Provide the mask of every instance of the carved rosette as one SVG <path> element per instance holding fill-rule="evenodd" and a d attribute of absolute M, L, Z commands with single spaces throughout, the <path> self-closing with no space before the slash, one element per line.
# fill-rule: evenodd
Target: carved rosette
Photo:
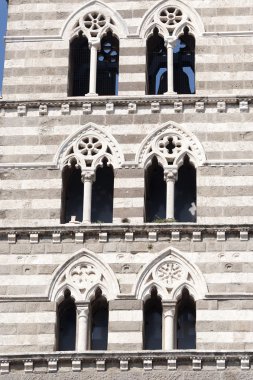
<path fill-rule="evenodd" d="M 97 11 L 92 11 L 87 14 L 81 16 L 78 21 L 75 25 L 74 27 L 73 34 L 78 34 L 80 31 L 84 33 L 90 41 L 101 38 L 102 34 L 107 30 L 114 25 L 113 21 L 110 17 L 103 14 Z"/>
<path fill-rule="evenodd" d="M 69 274 L 69 281 L 73 284 L 75 288 L 79 289 L 81 291 L 90 289 L 92 287 L 98 283 L 102 280 L 102 275 L 93 264 L 84 262 L 83 263 L 79 263 L 70 269 Z"/>
<path fill-rule="evenodd" d="M 187 272 L 183 267 L 182 265 L 176 262 L 172 261 L 167 261 L 162 263 L 154 269 L 153 273 L 153 277 L 155 281 L 169 287 L 174 287 L 177 283 L 185 281 L 187 277 Z"/>
<path fill-rule="evenodd" d="M 72 144 L 67 150 L 65 154 L 64 161 L 64 166 L 72 166 L 74 162 L 77 168 L 78 166 L 83 170 L 89 168 L 93 169 L 97 166 L 103 166 L 103 159 L 106 158 L 107 160 L 107 165 L 112 164 L 113 157 L 112 156 L 112 152 L 107 141 L 100 136 L 89 132 L 75 140 Z"/>

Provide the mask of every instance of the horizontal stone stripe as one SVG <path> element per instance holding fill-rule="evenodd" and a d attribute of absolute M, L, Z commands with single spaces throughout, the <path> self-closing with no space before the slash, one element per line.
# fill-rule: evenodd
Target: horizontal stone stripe
<path fill-rule="evenodd" d="M 196 319 L 198 321 L 212 321 L 210 322 L 217 321 L 241 321 L 239 322 L 248 321 L 252 321 L 253 319 L 253 310 L 197 310 L 197 314 Z"/>
<path fill-rule="evenodd" d="M 243 184 L 245 186 L 253 186 L 253 177 L 249 176 L 239 176 L 239 175 L 235 177 L 231 176 L 232 177 L 228 177 L 222 176 L 224 177 L 213 175 L 212 177 L 204 176 L 202 176 L 198 177 L 198 185 L 201 186 L 209 186 L 209 185 L 214 187 L 234 186 Z"/>
<path fill-rule="evenodd" d="M 230 151 L 228 152 L 234 151 L 238 152 L 242 151 L 246 151 L 250 152 L 251 150 L 252 145 L 252 141 L 237 141 L 237 143 L 229 141 L 224 142 L 226 141 L 221 142 L 217 141 L 216 140 L 215 147 L 212 141 L 203 141 L 202 144 L 205 150 L 208 151 L 223 151 L 221 152 Z"/>
<path fill-rule="evenodd" d="M 40 81 L 43 81 L 43 85 L 39 85 L 39 84 L 34 85 L 35 80 L 34 76 L 28 74 L 23 76 L 11 77 L 6 77 L 5 75 L 5 87 L 10 86 L 11 86 L 14 82 L 17 89 L 21 86 L 22 90 L 22 86 L 25 82 L 25 86 L 29 85 L 34 87 L 34 91 L 38 91 L 37 86 L 44 86 L 40 88 L 46 89 L 53 88 L 54 91 L 55 89 L 55 83 L 59 84 L 60 85 L 65 84 L 69 78 L 65 75 L 67 74 L 59 75 L 53 75 L 53 76 L 46 73 L 45 74 L 44 76 L 40 76 Z"/>
<path fill-rule="evenodd" d="M 129 209 L 123 208 L 115 208 L 114 213 L 114 218 L 118 218 L 119 217 L 124 218 L 141 217 L 143 214 L 143 207 L 134 207 Z M 132 219 L 131 220 L 132 222 Z"/>
<path fill-rule="evenodd" d="M 135 351 L 142 350 L 142 342 L 136 343 L 110 343 L 110 341 L 108 341 L 108 350 L 115 351 Z"/>
<path fill-rule="evenodd" d="M 109 316 L 109 320 L 112 322 L 128 322 L 133 321 L 135 322 L 144 320 L 143 319 L 143 312 L 144 311 L 136 309 L 138 310 L 110 310 Z"/>
<path fill-rule="evenodd" d="M 55 154 L 58 148 L 58 145 L 47 145 L 43 144 L 45 145 L 29 145 L 29 149 L 24 145 L 5 146 L 1 146 L 0 149 L 0 154 L 5 155 L 11 156 L 12 155 L 29 155 L 42 154 L 40 155 L 47 154 Z M 25 145 L 25 140 L 24 143 Z"/>
<path fill-rule="evenodd" d="M 235 224 L 233 223 L 240 224 L 246 224 L 253 223 L 253 215 L 252 217 L 248 216 L 237 216 L 236 214 L 232 217 L 225 216 L 227 217 L 221 216 L 211 216 L 205 217 L 197 215 L 197 222 L 201 224 L 201 223 L 206 224 L 228 224 L 230 223 Z"/>
<path fill-rule="evenodd" d="M 3 335 L 16 335 L 16 334 L 20 335 L 24 334 L 28 335 L 39 334 L 47 334 L 51 331 L 53 334 L 55 331 L 55 323 L 27 323 L 29 324 L 21 323 L 23 324 L 16 323 L 12 324 L 10 323 L 0 324 L 0 334 Z"/>
<path fill-rule="evenodd" d="M 146 65 L 144 64 L 135 64 L 129 65 L 124 64 L 120 65 L 120 76 L 123 73 L 145 73 L 146 67 Z"/>
<path fill-rule="evenodd" d="M 114 198 L 113 205 L 115 209 L 122 208 L 129 208 L 133 207 L 136 208 L 140 208 L 144 206 L 144 201 L 143 197 L 141 198 L 116 198 L 114 195 Z M 0 204 L 1 206 L 1 202 L 0 200 Z"/>
<path fill-rule="evenodd" d="M 253 79 L 253 71 L 250 71 L 243 70 L 239 71 L 234 71 L 230 72 L 224 71 L 217 71 L 214 73 L 208 73 L 208 77 L 206 72 L 198 72 L 198 83 L 202 82 L 206 82 L 207 87 L 210 81 L 211 82 L 215 81 L 226 82 L 226 83 L 234 81 L 243 81 L 247 80 L 248 81 L 252 81 Z"/>
<path fill-rule="evenodd" d="M 40 179 L 25 179 L 21 181 L 14 180 L 10 180 L 0 181 L 0 188 L 4 190 L 20 189 L 24 190 L 25 189 L 61 189 L 62 185 L 62 180 L 60 179 L 49 179 L 45 180 L 43 177 Z"/>
<path fill-rule="evenodd" d="M 24 219 L 23 221 L 18 219 L 14 215 L 13 218 L 3 219 L 0 218 L 0 227 L 9 227 L 7 228 L 14 227 L 34 226 L 38 226 L 38 221 L 36 221 L 36 217 L 33 219 L 32 217 Z M 60 215 L 57 215 L 57 217 L 45 217 L 45 216 L 39 220 L 39 226 L 42 227 L 52 227 L 59 224 L 60 219 Z M 0 214 L 1 216 L 1 212 L 0 210 Z"/>
<path fill-rule="evenodd" d="M 238 321 L 213 321 L 215 322 L 210 321 L 206 322 L 202 321 L 197 321 L 196 325 L 197 335 L 198 337 L 200 332 L 210 332 L 212 331 L 217 333 L 220 332 L 246 332 L 253 331 L 253 321 L 244 321 L 241 323 Z"/>
<path fill-rule="evenodd" d="M 0 302 L 0 312 L 5 314 L 10 312 L 17 313 L 21 313 L 44 312 L 52 312 L 53 310 L 54 314 L 56 309 L 56 304 L 53 302 L 34 302 L 26 301 L 24 302 Z M 10 260 L 9 256 L 7 260 Z M 8 322 L 9 321 L 5 322 L 3 323 L 8 323 Z M 14 255 L 15 259 L 16 261 L 16 257 Z M 12 323 L 11 320 L 9 323 Z"/>
<path fill-rule="evenodd" d="M 136 188 L 138 189 L 130 188 L 132 189 L 124 188 L 115 188 L 114 191 L 114 197 L 117 198 L 131 198 L 140 197 L 144 197 L 144 188 Z"/>
<path fill-rule="evenodd" d="M 207 207 L 211 204 L 216 207 L 231 207 L 235 206 L 236 207 L 240 207 L 252 205 L 253 207 L 253 194 L 252 192 L 252 196 L 240 196 L 242 195 L 235 196 L 231 196 L 230 194 L 229 198 L 227 195 L 223 197 L 221 196 L 217 197 L 213 196 L 210 192 L 209 196 L 203 197 L 199 197 L 198 200 L 198 207 Z"/>
<path fill-rule="evenodd" d="M 249 349 L 249 350 L 253 349 L 253 344 L 251 343 L 236 342 L 234 343 L 220 342 L 222 343 L 214 342 L 198 342 L 197 340 L 197 349 L 200 350 L 222 350 L 223 352 L 227 350 L 235 350 L 233 351 L 242 350 Z M 212 379 L 214 379 L 214 377 L 212 374 Z"/>
<path fill-rule="evenodd" d="M 31 265 L 20 264 L 12 265 L 8 263 L 8 261 L 7 260 L 6 264 L 1 264 L 0 267 L 0 276 L 7 275 L 23 275 L 25 280 L 27 274 L 32 275 L 38 274 L 36 275 L 52 274 L 53 272 L 57 267 L 57 265 L 50 264 L 45 263 L 44 265 L 31 264 Z M 38 248 L 40 248 L 40 254 L 44 253 L 45 249 L 43 246 Z M 39 253 L 39 249 L 37 248 L 37 249 Z"/>
<path fill-rule="evenodd" d="M 35 84 L 32 86 L 28 84 L 24 84 L 10 85 L 4 83 L 4 86 L 3 93 L 8 94 L 15 93 L 16 95 L 25 94 L 29 94 L 31 99 L 31 93 L 35 94 L 35 93 L 39 94 L 40 97 L 42 93 L 43 94 L 51 94 L 51 98 L 53 94 L 57 95 L 55 97 L 59 96 L 60 93 L 64 96 L 68 95 L 67 94 L 67 76 L 65 79 L 65 83 L 61 84 Z"/>
<path fill-rule="evenodd" d="M 144 72 L 130 73 L 121 73 L 119 76 L 119 81 L 121 84 L 121 89 L 123 85 L 123 83 L 129 84 L 127 83 L 133 83 L 144 82 L 146 81 L 146 77 L 145 70 Z M 123 89 L 125 89 L 124 86 Z"/>
<path fill-rule="evenodd" d="M 44 199 L 31 199 L 30 197 L 27 199 L 22 200 L 18 199 L 18 197 L 14 200 L 0 200 L 0 209 L 4 209 L 15 210 L 26 208 L 39 209 L 48 209 L 53 208 L 58 209 L 61 205 L 61 199 L 51 199 L 50 193 L 49 195 L 48 193 L 48 198 L 46 203 Z M 136 201 L 137 205 L 141 202 Z"/>
<path fill-rule="evenodd" d="M 27 66 L 27 60 L 23 58 L 21 59 L 9 60 L 5 60 L 5 68 L 14 68 L 27 67 L 28 69 L 31 67 L 42 67 L 44 66 L 48 68 L 49 67 L 68 67 L 68 58 L 58 58 L 44 57 L 46 58 L 41 58 L 29 60 L 29 66 Z"/>
<path fill-rule="evenodd" d="M 47 345 L 41 344 L 39 346 L 35 344 L 30 344 L 28 345 L 19 345 L 18 348 L 18 352 L 21 353 L 27 354 L 29 352 L 38 352 L 38 348 L 40 352 L 53 352 L 55 349 L 55 344 L 51 344 Z M 0 347 L 0 352 L 3 354 L 9 353 L 12 354 L 17 351 L 16 346 L 14 345 L 5 345 L 2 347 Z M 19 378 L 22 379 L 22 375 L 19 375 Z"/>
<path fill-rule="evenodd" d="M 134 180 L 131 178 L 125 178 L 123 182 L 124 186 L 124 188 L 128 188 L 129 189 L 134 188 L 134 189 L 138 188 L 142 188 L 143 190 L 144 182 L 144 178 L 142 177 L 138 177 L 140 178 L 134 178 Z M 117 188 L 122 188 L 122 182 L 123 178 L 121 178 L 115 177 L 114 182 L 114 187 Z"/>
<path fill-rule="evenodd" d="M 198 263 L 199 268 L 203 274 L 213 274 L 217 276 L 218 276 L 218 273 L 222 273 L 225 276 L 229 269 L 230 274 L 235 273 L 242 272 L 247 274 L 243 282 L 244 282 L 247 277 L 248 273 L 253 273 L 253 264 L 248 262 L 234 262 L 229 264 L 231 264 L 231 268 L 227 269 L 227 262 L 220 263 L 207 261 L 206 262 Z M 238 245 L 238 249 L 240 246 L 240 242 L 234 242 L 235 245 Z M 231 242 L 227 242 L 228 245 Z M 240 273 L 241 277 L 242 273 Z"/>
<path fill-rule="evenodd" d="M 34 162 L 41 163 L 47 163 L 52 164 L 53 160 L 53 155 L 46 155 L 48 154 L 43 155 L 39 154 L 40 155 L 15 155 L 7 156 L 9 155 L 4 156 L 0 156 L 1 159 L 0 160 L 1 163 L 8 163 L 12 164 L 21 163 L 28 163 L 33 164 Z"/>
<path fill-rule="evenodd" d="M 59 224 L 60 213 L 60 209 L 21 209 L 13 210 L 3 209 L 1 210 L 0 211 L 0 218 L 5 219 L 18 219 L 20 220 L 20 224 L 22 224 L 22 219 L 29 219 L 34 220 L 39 219 L 53 219 L 57 218 Z M 12 224 L 12 221 L 9 222 Z"/>
<path fill-rule="evenodd" d="M 248 283 L 253 283 L 253 273 L 242 272 L 240 273 L 232 273 L 225 272 L 221 273 L 204 273 L 204 276 L 206 280 L 209 284 L 224 283 L 222 284 L 229 283 L 229 284 L 236 283 L 241 283 L 239 284 Z"/>
<path fill-rule="evenodd" d="M 118 264 L 114 263 L 110 264 L 110 266 L 112 269 L 114 273 L 122 273 L 123 269 L 123 265 L 128 264 L 130 268 L 129 273 L 130 271 L 136 274 L 135 275 L 141 270 L 142 266 L 142 264 L 130 263 L 132 262 L 126 263 L 124 260 L 124 264 Z M 125 302 L 124 305 L 123 305 L 125 309 L 129 309 L 125 306 Z M 0 268 L 1 270 L 1 265 Z M 136 281 L 136 278 L 135 279 Z"/>
<path fill-rule="evenodd" d="M 113 300 L 109 302 L 110 314 L 110 320 L 112 320 L 113 316 L 116 315 L 122 316 L 122 314 L 123 312 L 113 314 L 112 310 L 113 311 L 119 310 L 121 311 L 125 311 L 125 310 L 129 311 L 129 315 L 133 316 L 130 310 L 141 310 L 142 308 L 142 301 L 140 300 L 131 300 L 128 299 L 124 300 Z"/>
<path fill-rule="evenodd" d="M 3 296 L 7 295 L 10 297 L 14 297 L 18 296 L 20 297 L 24 297 L 28 295 L 36 297 L 36 296 L 41 297 L 45 295 L 45 285 L 29 285 L 25 284 L 27 285 L 2 285 L 0 288 L 0 295 L 4 295 Z"/>
<path fill-rule="evenodd" d="M 7 77 L 11 77 L 13 82 L 17 77 L 21 77 L 21 82 L 25 81 L 24 80 L 23 77 L 25 76 L 29 76 L 32 78 L 39 76 L 39 77 L 43 78 L 43 82 L 46 77 L 51 78 L 50 80 L 52 80 L 51 76 L 56 77 L 54 76 L 58 76 L 60 77 L 64 75 L 63 81 L 65 82 L 66 76 L 68 72 L 68 68 L 64 66 L 64 67 L 60 66 L 56 67 L 48 67 L 43 76 L 43 73 L 44 67 L 43 67 L 37 66 L 39 67 L 20 67 L 12 68 L 10 67 L 5 69 L 4 73 L 5 77 L 5 83 L 8 83 L 7 78 Z"/>
<path fill-rule="evenodd" d="M 30 323 L 30 324 L 41 323 L 55 323 L 56 321 L 56 314 L 55 312 L 51 312 L 47 311 L 49 312 L 37 312 L 31 313 L 27 312 L 23 313 L 4 313 L 0 314 L 0 323 L 6 324 L 5 323 L 25 324 Z"/>
<path fill-rule="evenodd" d="M 121 178 L 125 180 L 126 178 L 131 179 L 142 178 L 144 174 L 144 169 L 140 168 L 131 169 L 133 168 L 126 169 L 124 168 L 119 170 L 118 170 L 116 174 L 116 178 L 119 180 Z"/>
<path fill-rule="evenodd" d="M 138 331 L 142 331 L 143 322 L 138 322 L 132 321 L 130 322 L 109 322 L 109 332 L 120 332 L 118 333 L 129 331 L 129 332 Z M 1 328 L 0 330 L 1 332 Z"/>
<path fill-rule="evenodd" d="M 235 43 L 222 44 L 216 43 L 217 39 L 208 39 L 208 44 L 201 44 L 196 44 L 196 48 L 195 52 L 198 57 L 198 54 L 202 54 L 209 55 L 207 54 L 218 55 L 223 56 L 235 52 L 238 56 L 245 53 L 248 54 L 253 52 L 253 47 L 249 43 L 253 41 L 251 37 L 248 41 L 249 44 L 244 44 L 242 41 L 239 45 L 238 41 L 234 40 Z M 243 56 L 241 56 L 240 59 L 232 61 L 230 62 L 236 62 L 245 61 Z M 244 16 L 245 24 L 246 26 L 246 20 Z M 246 36 L 245 41 L 249 38 L 247 37 Z M 206 39 L 202 40 L 205 43 Z M 208 60 L 207 58 L 207 62 L 208 64 Z M 223 41 L 225 40 L 220 40 Z"/>
<path fill-rule="evenodd" d="M 41 286 L 45 286 L 49 284 L 51 279 L 51 275 L 33 274 L 35 275 L 31 274 L 28 275 L 24 274 L 20 275 L 12 274 L 11 276 L 9 275 L 0 275 L 0 282 L 2 286 L 11 285 L 15 286 L 20 285 L 24 286 L 26 285 L 31 286 L 36 285 Z"/>
<path fill-rule="evenodd" d="M 231 206 L 223 207 L 216 206 L 210 207 L 197 207 L 197 215 L 200 217 L 210 217 L 210 216 L 214 217 L 218 216 L 229 217 L 234 217 L 245 216 L 249 216 L 249 217 L 253 215 L 253 204 L 248 206 L 249 207 L 237 206 L 233 206 L 233 203 Z"/>
<path fill-rule="evenodd" d="M 12 344 L 16 346 L 25 345 L 37 344 L 38 345 L 43 344 L 47 345 L 54 344 L 55 338 L 55 334 L 53 333 L 51 334 L 46 334 L 26 335 L 0 335 L 0 345 L 4 346 L 6 345 L 8 346 Z"/>
<path fill-rule="evenodd" d="M 58 199 L 58 203 L 61 198 L 61 193 L 62 189 L 58 188 L 60 189 L 52 189 L 44 190 L 46 189 L 41 190 L 37 189 L 27 190 L 17 190 L 17 192 L 14 188 L 13 191 L 7 190 L 1 190 L 0 188 L 0 198 L 3 200 L 23 200 L 23 202 L 27 202 L 31 201 L 36 202 L 35 199 L 45 200 L 56 198 L 54 199 Z M 127 192 L 126 195 L 128 194 Z"/>
<path fill-rule="evenodd" d="M 226 55 L 221 53 L 219 54 L 212 54 L 211 48 L 209 54 L 205 53 L 198 54 L 197 52 L 197 62 L 200 63 L 213 63 L 217 62 L 218 63 L 220 62 L 220 58 L 223 57 L 223 62 L 245 62 L 250 62 L 250 57 L 252 55 L 247 53 L 247 52 L 243 54 L 243 60 L 241 54 L 232 53 L 230 54 L 227 53 Z"/>
<path fill-rule="evenodd" d="M 142 332 L 136 332 L 138 331 L 133 332 L 127 331 L 128 332 L 124 332 L 120 331 L 122 332 L 110 332 L 108 336 L 108 344 L 122 344 L 127 343 L 125 344 L 134 343 L 138 343 L 142 342 L 143 335 Z"/>
<path fill-rule="evenodd" d="M 228 343 L 243 342 L 244 344 L 247 343 L 252 343 L 253 337 L 253 332 L 224 332 L 218 331 L 220 332 L 198 332 L 198 334 L 197 338 L 198 342 L 206 342 L 223 343 L 221 342 Z M 238 323 L 240 323 L 239 320 Z"/>
<path fill-rule="evenodd" d="M 142 142 L 146 136 L 144 135 L 146 134 L 126 134 L 126 130 L 125 129 L 125 134 L 114 134 L 114 138 L 116 139 L 118 143 L 123 144 L 138 144 Z M 128 169 L 129 172 L 136 172 L 136 170 L 134 170 Z"/>
<path fill-rule="evenodd" d="M 58 169 L 52 170 L 54 169 L 40 168 L 36 170 L 27 168 L 26 170 L 6 169 L 0 170 L 0 179 L 5 181 L 8 180 L 16 180 L 20 181 L 33 179 L 34 180 L 42 180 L 42 178 L 45 180 L 55 180 L 56 178 L 60 179 L 61 175 L 61 171 Z"/>
<path fill-rule="evenodd" d="M 119 77 L 119 94 L 121 93 L 123 96 L 123 92 L 128 92 L 137 91 L 141 93 L 142 91 L 142 95 L 145 95 L 145 80 L 141 81 L 140 80 L 133 82 L 121 82 L 121 80 Z M 134 93 L 133 94 L 134 96 Z"/>

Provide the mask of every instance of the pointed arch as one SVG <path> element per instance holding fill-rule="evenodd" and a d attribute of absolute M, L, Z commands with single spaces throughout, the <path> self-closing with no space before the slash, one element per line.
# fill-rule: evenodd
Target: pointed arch
<path fill-rule="evenodd" d="M 67 138 L 60 146 L 54 158 L 54 161 L 61 169 L 75 161 L 76 165 L 83 170 L 89 168 L 89 170 L 95 170 L 97 166 L 103 166 L 103 159 L 106 158 L 108 163 L 112 165 L 114 169 L 121 167 L 124 161 L 124 157 L 119 145 L 115 138 L 93 123 L 88 123 L 82 127 Z M 82 149 L 84 145 L 89 143 L 98 145 L 95 148 L 95 154 L 91 145 L 86 151 Z"/>
<path fill-rule="evenodd" d="M 201 144 L 194 134 L 175 122 L 169 121 L 156 129 L 152 132 L 144 139 L 139 148 L 136 155 L 136 163 L 141 167 L 145 168 L 149 166 L 154 156 L 156 156 L 159 163 L 161 163 L 164 167 L 173 165 L 180 166 L 182 165 L 185 155 L 189 156 L 190 160 L 194 165 L 196 167 L 203 165 L 206 160 L 205 152 Z M 168 147 L 171 143 L 172 148 Z"/>
<path fill-rule="evenodd" d="M 75 36 L 76 28 L 76 23 L 84 16 L 92 12 L 101 12 L 108 20 L 109 18 L 113 21 L 109 26 L 113 33 L 117 34 L 119 38 L 125 38 L 128 34 L 128 28 L 126 23 L 117 11 L 113 9 L 109 6 L 103 2 L 99 0 L 92 0 L 87 3 L 76 10 L 69 16 L 64 25 L 61 31 L 61 35 L 63 39 L 69 40 L 69 39 L 73 38 L 73 33 Z M 108 24 L 104 30 L 101 30 L 101 34 L 105 33 L 108 28 Z"/>
<path fill-rule="evenodd" d="M 183 288 L 186 288 L 191 296 L 196 300 L 203 299 L 208 292 L 208 289 L 203 275 L 197 266 L 189 261 L 176 249 L 172 247 L 169 247 L 161 252 L 155 259 L 146 265 L 137 278 L 134 294 L 136 298 L 145 300 L 150 296 L 150 292 L 152 288 L 156 287 L 158 296 L 162 298 L 163 301 L 177 301 L 181 294 Z"/>
<path fill-rule="evenodd" d="M 181 0 L 161 0 L 147 11 L 143 18 L 138 30 L 138 35 L 142 38 L 147 38 L 150 34 L 154 28 L 158 28 L 161 33 L 166 37 L 166 35 L 170 35 L 164 26 L 161 22 L 159 22 L 158 14 L 168 7 L 178 9 L 182 12 L 182 19 L 174 29 L 173 33 L 176 38 L 180 34 L 182 30 L 181 26 L 188 26 L 191 31 L 197 35 L 202 35 L 205 31 L 204 25 L 202 20 L 200 16 L 196 10 L 188 5 L 185 1 Z"/>
<path fill-rule="evenodd" d="M 90 302 L 95 296 L 96 288 L 100 288 L 108 301 L 114 299 L 116 299 L 120 291 L 118 282 L 111 268 L 105 263 L 98 259 L 96 255 L 86 249 L 82 249 L 77 252 L 68 260 L 56 270 L 48 290 L 48 296 L 51 301 L 61 302 L 64 298 L 64 292 L 68 289 L 76 302 Z"/>

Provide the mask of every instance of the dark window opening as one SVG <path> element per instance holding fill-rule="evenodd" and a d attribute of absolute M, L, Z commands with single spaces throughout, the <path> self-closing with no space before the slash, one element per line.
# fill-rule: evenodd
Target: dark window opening
<path fill-rule="evenodd" d="M 62 205 L 62 214 L 61 223 L 69 223 L 72 217 L 77 221 L 82 221 L 83 213 L 83 184 L 81 180 L 81 169 L 76 169 L 73 165 L 71 168 L 65 167 L 63 171 L 63 182 Z"/>
<path fill-rule="evenodd" d="M 180 300 L 177 305 L 177 349 L 196 349 L 196 308 L 195 303 L 193 299 L 189 294 L 188 289 L 183 289 L 182 296 Z"/>
<path fill-rule="evenodd" d="M 95 300 L 92 302 L 91 309 L 92 318 L 91 325 L 91 350 L 107 350 L 108 336 L 108 303 L 106 299 L 102 294 L 101 290 L 99 288 L 96 292 Z"/>
<path fill-rule="evenodd" d="M 159 165 L 156 157 L 154 157 L 151 166 L 148 167 L 145 174 L 145 218 L 146 222 L 152 222 L 157 219 L 166 219 L 166 183 L 164 180 L 164 172 L 163 168 Z"/>
<path fill-rule="evenodd" d="M 184 34 L 179 38 L 176 45 L 174 49 L 173 60 L 174 91 L 179 94 L 195 94 L 195 38 L 189 34 L 189 29 L 186 27 L 184 30 Z"/>
<path fill-rule="evenodd" d="M 155 28 L 153 34 L 148 38 L 147 43 L 147 83 L 146 94 L 150 95 L 164 94 L 167 90 L 167 50 L 164 44 L 164 39 L 159 36 L 157 28 Z"/>
<path fill-rule="evenodd" d="M 58 351 L 75 351 L 76 333 L 76 308 L 75 303 L 71 295 L 69 290 L 65 290 L 64 299 L 58 307 Z"/>
<path fill-rule="evenodd" d="M 196 170 L 189 160 L 189 156 L 185 156 L 184 163 L 180 168 L 178 172 L 178 179 L 175 185 L 175 201 L 174 205 L 175 215 L 175 219 L 179 222 L 196 222 Z"/>
<path fill-rule="evenodd" d="M 106 36 L 102 38 L 101 43 L 101 48 L 98 53 L 97 66 L 97 83 L 96 87 L 98 95 L 118 95 L 118 88 L 119 66 L 119 40 L 109 31 Z"/>
<path fill-rule="evenodd" d="M 162 349 L 162 305 L 160 297 L 158 297 L 155 287 L 151 292 L 151 297 L 145 302 L 144 307 L 144 349 L 149 350 L 157 350 Z"/>
<path fill-rule="evenodd" d="M 81 35 L 72 40 L 70 44 L 69 65 L 69 81 L 68 96 L 83 96 L 89 92 L 89 87 L 90 65 L 90 51 L 87 38 Z"/>
<path fill-rule="evenodd" d="M 108 162 L 105 158 L 103 161 L 103 167 L 99 167 L 96 172 L 96 180 L 93 184 L 92 191 L 92 196 L 91 221 L 93 222 L 112 223 L 113 215 L 113 202 L 114 180 L 114 174 L 112 166 L 107 166 Z"/>

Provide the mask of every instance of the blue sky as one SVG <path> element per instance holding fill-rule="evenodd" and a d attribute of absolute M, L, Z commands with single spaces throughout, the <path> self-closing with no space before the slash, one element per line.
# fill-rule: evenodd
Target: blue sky
<path fill-rule="evenodd" d="M 1 95 L 2 85 L 2 79 L 3 69 L 4 51 L 4 37 L 6 29 L 7 9 L 7 1 L 5 0 L 0 0 L 0 93 Z"/>

